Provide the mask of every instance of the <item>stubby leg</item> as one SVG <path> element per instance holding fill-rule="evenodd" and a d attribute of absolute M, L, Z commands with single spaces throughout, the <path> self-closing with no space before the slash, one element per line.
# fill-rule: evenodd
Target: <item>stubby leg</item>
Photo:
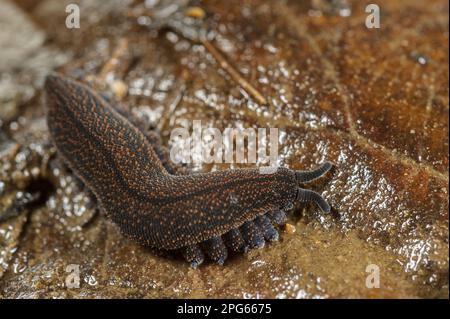
<path fill-rule="evenodd" d="M 225 243 L 232 251 L 239 252 L 247 252 L 248 250 L 248 246 L 245 242 L 239 230 L 237 229 L 231 229 L 229 232 L 224 235 L 223 235 Z"/>
<path fill-rule="evenodd" d="M 287 218 L 285 212 L 279 209 L 276 209 L 266 214 L 272 221 L 279 225 L 282 225 L 286 223 Z"/>
<path fill-rule="evenodd" d="M 274 228 L 271 222 L 268 217 L 264 216 L 260 216 L 255 219 L 255 224 L 259 229 L 263 235 L 266 240 L 271 241 L 276 241 L 280 238 L 279 237 L 278 231 Z"/>
<path fill-rule="evenodd" d="M 250 248 L 263 248 L 265 244 L 265 241 L 263 236 L 260 231 L 255 225 L 252 221 L 246 221 L 240 228 L 244 241 L 248 244 Z"/>
<path fill-rule="evenodd" d="M 184 257 L 191 265 L 191 267 L 196 268 L 203 263 L 204 259 L 204 255 L 201 249 L 198 245 L 192 245 L 190 246 L 185 247 L 182 249 L 182 253 Z"/>
<path fill-rule="evenodd" d="M 214 237 L 202 243 L 201 245 L 203 249 L 209 258 L 214 262 L 218 264 L 223 265 L 228 256 L 227 248 L 225 246 L 220 236 L 216 237 Z"/>

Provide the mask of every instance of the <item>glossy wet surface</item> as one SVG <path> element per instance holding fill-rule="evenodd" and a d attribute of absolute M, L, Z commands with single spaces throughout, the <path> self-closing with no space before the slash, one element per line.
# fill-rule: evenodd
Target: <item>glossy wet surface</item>
<path fill-rule="evenodd" d="M 155 21 L 167 19 L 163 14 L 149 18 L 165 1 L 147 1 L 147 6 L 130 6 L 124 1 L 85 1 L 81 7 L 81 29 L 69 30 L 64 27 L 65 5 L 60 1 L 18 1 L 20 8 L 5 0 L 0 0 L 0 41 L 7 41 L 9 50 L 0 52 L 0 206 L 2 214 L 23 203 L 40 189 L 42 201 L 17 211 L 18 216 L 0 223 L 0 297 L 199 297 L 300 298 L 357 297 L 391 298 L 408 297 L 448 297 L 448 13 L 448 1 L 378 1 L 382 11 L 381 28 L 369 30 L 364 26 L 366 2 L 350 3 L 350 8 L 333 11 L 307 1 L 206 1 L 196 3 L 206 11 L 211 41 L 227 59 L 268 101 L 267 105 L 258 104 L 223 71 L 203 45 L 184 38 L 175 32 L 150 30 Z M 295 169 L 311 169 L 328 159 L 336 164 L 333 174 L 313 185 L 333 206 L 332 214 L 324 215 L 314 206 L 297 205 L 288 215 L 288 226 L 280 231 L 280 241 L 245 254 L 231 256 L 223 266 L 206 264 L 194 271 L 180 256 L 153 251 L 139 246 L 121 236 L 116 227 L 101 214 L 94 218 L 94 209 L 71 175 L 59 166 L 48 138 L 44 114 L 44 101 L 41 86 L 46 72 L 58 66 L 64 74 L 90 81 L 97 89 L 110 92 L 135 114 L 158 126 L 166 142 L 173 127 L 190 127 L 193 120 L 201 120 L 204 127 L 276 127 L 280 129 L 280 156 L 282 164 Z M 80 266 L 81 288 L 67 289 L 66 284 L 66 267 L 72 263 Z M 379 268 L 380 288 L 371 289 L 366 286 L 368 271 Z M 226 168 L 226 165 L 192 165 L 194 171 Z M 9 36 L 13 27 L 15 31 L 14 40 Z"/>

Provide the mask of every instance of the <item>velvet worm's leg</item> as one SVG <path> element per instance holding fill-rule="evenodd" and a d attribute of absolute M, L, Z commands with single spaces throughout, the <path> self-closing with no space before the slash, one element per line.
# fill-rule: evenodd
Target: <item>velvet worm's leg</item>
<path fill-rule="evenodd" d="M 267 216 L 274 222 L 279 225 L 282 225 L 286 223 L 287 218 L 285 212 L 281 210 L 277 209 L 267 213 Z"/>
<path fill-rule="evenodd" d="M 246 221 L 240 228 L 244 241 L 248 244 L 250 248 L 263 248 L 265 244 L 265 241 L 263 236 L 260 231 L 255 225 L 252 221 Z"/>
<path fill-rule="evenodd" d="M 225 243 L 232 251 L 239 252 L 247 252 L 248 250 L 248 246 L 245 242 L 239 230 L 237 229 L 232 229 L 227 233 L 223 235 L 223 236 Z"/>
<path fill-rule="evenodd" d="M 223 265 L 228 255 L 227 249 L 224 244 L 221 238 L 222 237 L 217 236 L 210 239 L 202 243 L 202 248 L 203 248 L 205 252 L 212 261 L 218 264 Z"/>
<path fill-rule="evenodd" d="M 264 216 L 260 216 L 255 219 L 255 223 L 256 225 L 260 230 L 266 240 L 271 241 L 276 241 L 279 239 L 279 235 L 277 231 L 273 226 L 271 222 L 268 217 Z"/>
<path fill-rule="evenodd" d="M 184 257 L 191 265 L 191 267 L 196 268 L 203 263 L 204 259 L 204 255 L 202 251 L 198 245 L 194 244 L 183 248 L 182 253 Z"/>

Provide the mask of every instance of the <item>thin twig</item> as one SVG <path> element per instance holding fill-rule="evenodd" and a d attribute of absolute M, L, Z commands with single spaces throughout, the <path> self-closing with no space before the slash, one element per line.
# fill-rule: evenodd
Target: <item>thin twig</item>
<path fill-rule="evenodd" d="M 229 74 L 233 81 L 237 82 L 244 90 L 260 104 L 267 104 L 266 98 L 254 87 L 245 79 L 242 76 L 234 67 L 230 65 L 222 54 L 210 41 L 204 39 L 200 41 L 202 44 L 214 58 L 217 61 L 221 68 Z"/>
<path fill-rule="evenodd" d="M 96 84 L 101 86 L 106 84 L 106 78 L 110 73 L 115 71 L 118 66 L 120 61 L 128 54 L 129 50 L 129 44 L 127 38 L 120 38 L 117 45 L 111 55 L 109 59 L 104 65 L 99 73 L 96 77 Z"/>

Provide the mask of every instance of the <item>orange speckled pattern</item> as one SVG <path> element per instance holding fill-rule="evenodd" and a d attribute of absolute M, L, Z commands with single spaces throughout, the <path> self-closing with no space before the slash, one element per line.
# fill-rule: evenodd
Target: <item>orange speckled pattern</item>
<path fill-rule="evenodd" d="M 280 168 L 271 174 L 260 173 L 259 169 L 233 169 L 202 174 L 182 175 L 169 174 L 156 154 L 151 143 L 141 131 L 116 111 L 102 98 L 85 85 L 53 73 L 47 77 L 45 85 L 48 106 L 47 121 L 51 136 L 60 154 L 68 165 L 95 195 L 101 207 L 121 229 L 124 234 L 144 245 L 156 248 L 172 250 L 201 243 L 211 259 L 222 264 L 227 257 L 225 247 L 220 236 L 241 226 L 242 236 L 248 246 L 260 247 L 264 245 L 264 231 L 272 226 L 260 220 L 260 227 L 253 223 L 254 219 L 275 210 L 289 206 L 296 199 L 305 202 L 317 202 L 324 211 L 329 211 L 328 205 L 317 193 L 299 188 L 298 183 L 315 179 L 326 173 L 332 166 L 327 164 L 312 172 L 303 172 Z M 196 266 L 202 262 L 204 258 L 192 260 L 191 253 L 198 256 L 198 250 L 191 248 L 184 250 L 190 253 L 185 257 Z M 239 246 L 234 240 L 230 242 L 231 249 Z"/>

